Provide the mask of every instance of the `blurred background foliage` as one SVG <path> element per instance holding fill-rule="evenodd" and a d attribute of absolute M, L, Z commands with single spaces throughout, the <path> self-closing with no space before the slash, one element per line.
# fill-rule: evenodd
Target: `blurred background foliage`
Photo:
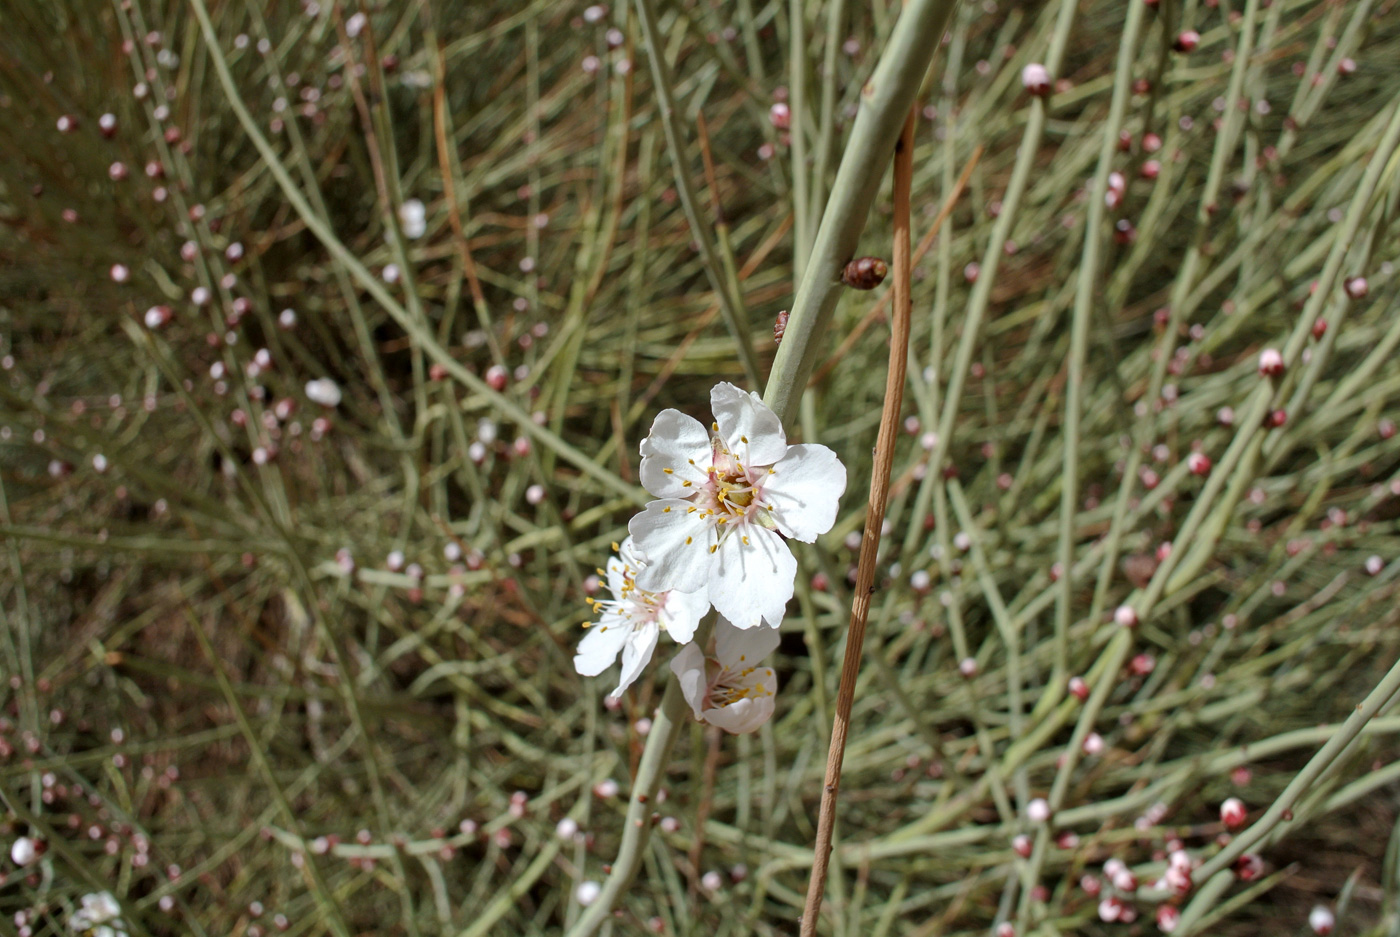
<path fill-rule="evenodd" d="M 113 890 L 132 934 L 557 933 L 578 914 L 578 885 L 604 877 L 664 661 L 614 708 L 569 663 L 595 573 L 638 502 L 636 446 L 660 407 L 702 414 L 710 385 L 745 379 L 679 204 L 636 20 L 626 4 L 208 2 L 217 56 L 186 0 L 7 2 L 0 5 L 0 608 L 2 829 L 49 843 L 40 865 L 4 869 L 0 909 L 21 933 L 59 933 L 83 891 Z M 1092 323 L 1080 437 L 1063 434 L 1069 315 L 1126 3 L 1080 2 L 1027 190 L 1003 244 L 992 231 L 1029 115 L 1020 69 L 1045 57 L 1059 5 L 989 0 L 961 6 L 921 103 L 914 188 L 917 241 L 967 169 L 968 186 L 916 270 L 912 377 L 866 669 L 847 761 L 829 933 L 982 933 L 1019 911 L 1049 933 L 1151 929 L 1158 900 L 1137 902 L 1138 923 L 1104 923 L 1080 880 L 1116 856 L 1149 874 L 1174 839 L 1202 857 L 1217 849 L 1220 801 L 1239 795 L 1257 816 L 1395 660 L 1400 371 L 1394 363 L 1397 171 L 1392 156 L 1321 310 L 1328 324 L 1298 360 L 1285 420 L 1215 498 L 1199 541 L 1172 542 L 1206 482 L 1187 457 L 1226 453 L 1265 346 L 1285 346 L 1400 97 L 1400 31 L 1393 0 L 1326 2 L 1152 4 L 1138 51 Z M 693 734 L 677 747 L 648 868 L 625 902 L 614 933 L 789 934 L 800 909 L 886 357 L 881 293 L 846 295 L 794 435 L 833 445 L 852 471 L 837 529 L 799 555 L 803 571 L 779 652 L 779 716 L 754 738 Z M 899 4 L 667 2 L 658 4 L 689 153 L 761 363 L 772 361 L 772 322 L 791 297 L 796 214 L 812 223 L 841 154 L 840 142 Z M 1211 926 L 1217 934 L 1301 933 L 1311 905 L 1339 901 L 1345 933 L 1388 932 L 1396 919 L 1394 717 L 1384 718 L 1318 783 L 1263 852 L 1267 870 Z M 1174 549 L 1206 551 L 1162 596 L 1096 726 L 1103 746 L 1075 769 L 1054 846 L 1029 882 L 1011 845 L 1028 797 L 1045 795 L 1073 724 L 1036 709 L 1041 734 L 1014 736 L 1001 608 L 1019 628 L 1019 692 L 1033 709 L 1050 680 L 1061 473 L 1067 443 L 1081 466 L 1071 673 L 1087 672 L 1115 628 L 1107 614 Z M 938 423 L 967 308 L 989 243 L 1002 257 L 951 426 Z M 1254 24 L 1240 136 L 1210 180 L 1241 22 Z M 794 213 L 791 134 L 806 133 L 811 202 Z M 872 209 L 864 252 L 888 257 L 888 196 Z M 796 45 L 807 92 L 801 112 L 786 112 Z M 954 616 L 976 663 L 962 671 L 947 632 Z M 336 383 L 339 406 L 312 401 L 307 381 Z M 946 465 L 928 465 L 936 431 L 946 432 Z M 1174 290 L 1190 305 L 1164 332 Z M 1200 260 L 1183 290 L 1183 257 Z M 1165 386 L 1149 374 L 1169 354 Z"/>

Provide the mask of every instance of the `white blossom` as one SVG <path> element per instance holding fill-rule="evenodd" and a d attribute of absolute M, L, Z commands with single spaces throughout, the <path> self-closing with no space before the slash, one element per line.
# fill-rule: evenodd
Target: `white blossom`
<path fill-rule="evenodd" d="M 709 603 L 703 593 L 683 593 L 673 590 L 650 592 L 637 587 L 636 578 L 641 565 L 633 547 L 632 537 L 617 547 L 618 554 L 609 558 L 604 574 L 612 599 L 587 599 L 601 617 L 591 625 L 579 645 L 574 661 L 575 671 L 586 676 L 596 676 L 611 666 L 620 654 L 622 659 L 621 680 L 611 696 L 618 697 L 635 681 L 652 656 L 662 631 L 666 631 L 678 644 L 690 641 L 701 617 L 709 610 Z"/>
<path fill-rule="evenodd" d="M 342 393 L 336 382 L 329 378 L 321 378 L 306 382 L 305 391 L 309 399 L 316 403 L 329 408 L 337 407 L 342 399 Z"/>
<path fill-rule="evenodd" d="M 93 937 L 116 937 L 127 933 L 125 927 L 118 919 L 121 913 L 120 905 L 112 894 L 106 891 L 98 893 L 87 893 L 80 900 L 81 908 L 69 917 L 69 926 L 75 931 L 89 934 Z"/>
<path fill-rule="evenodd" d="M 641 447 L 641 482 L 657 498 L 628 524 L 644 567 L 638 575 L 638 585 L 643 589 L 707 593 L 710 603 L 739 629 L 765 624 L 777 628 L 793 591 L 797 563 L 783 537 L 812 542 L 832 526 L 846 481 L 846 471 L 832 450 L 817 444 L 788 445 L 780 419 L 756 397 L 728 383 L 719 383 L 710 394 L 715 421 L 710 428 L 672 408 L 659 413 Z"/>
<path fill-rule="evenodd" d="M 758 666 L 759 662 L 778 647 L 779 635 L 776 629 L 738 629 L 722 617 L 717 622 L 715 658 L 707 659 L 695 643 L 687 644 L 672 661 L 671 668 L 696 718 L 735 734 L 754 731 L 771 718 L 774 712 L 777 680 L 772 668 Z"/>
<path fill-rule="evenodd" d="M 411 240 L 422 237 L 426 231 L 426 211 L 423 201 L 416 199 L 408 199 L 399 207 L 398 214 L 404 236 Z"/>
<path fill-rule="evenodd" d="M 16 839 L 10 848 L 10 859 L 16 866 L 23 867 L 28 866 L 37 860 L 41 854 L 41 850 L 33 838 L 23 836 Z"/>

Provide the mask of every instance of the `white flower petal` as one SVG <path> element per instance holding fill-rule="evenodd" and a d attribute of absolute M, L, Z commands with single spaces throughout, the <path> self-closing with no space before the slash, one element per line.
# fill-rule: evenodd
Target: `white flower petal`
<path fill-rule="evenodd" d="M 635 681 L 650 661 L 659 638 L 659 628 L 654 624 L 636 628 L 628 638 L 622 649 L 622 671 L 620 683 L 611 695 L 618 698 Z"/>
<path fill-rule="evenodd" d="M 711 447 L 709 431 L 698 421 L 675 409 L 667 409 L 658 414 L 653 423 L 650 433 L 640 444 L 641 457 L 640 478 L 643 487 L 657 498 L 683 498 L 691 496 L 705 483 L 711 462 Z"/>
<path fill-rule="evenodd" d="M 721 435 L 729 449 L 746 467 L 770 465 L 782 458 L 786 450 L 786 436 L 780 420 L 756 395 L 746 393 L 731 383 L 721 382 L 711 390 L 711 406 Z"/>
<path fill-rule="evenodd" d="M 825 446 L 814 444 L 798 444 L 788 448 L 787 453 L 772 469 L 763 484 L 763 497 L 772 507 L 771 517 L 784 535 L 805 542 L 814 542 L 817 536 L 829 530 L 834 522 L 840 497 L 846 485 L 846 470 L 833 451 Z"/>
<path fill-rule="evenodd" d="M 721 616 L 716 627 L 716 657 L 722 666 L 728 670 L 736 672 L 748 667 L 753 667 L 776 650 L 780 642 L 779 631 L 775 628 L 762 628 L 740 629 Z"/>
<path fill-rule="evenodd" d="M 777 533 L 753 524 L 744 524 L 741 528 L 730 531 L 721 543 L 709 576 L 709 598 L 715 609 L 738 628 L 747 629 L 766 623 L 775 629 L 781 624 L 787 603 L 792 597 L 797 568 L 796 559 Z"/>
<path fill-rule="evenodd" d="M 683 593 L 670 589 L 665 595 L 660 615 L 661 621 L 672 639 L 681 644 L 690 642 L 701 618 L 711 607 L 705 590 L 692 593 Z"/>
<path fill-rule="evenodd" d="M 700 591 L 706 586 L 712 561 L 710 547 L 717 540 L 715 530 L 689 502 L 677 499 L 650 501 L 642 512 L 636 515 L 628 522 L 635 549 L 646 565 L 634 575 L 637 587 L 652 592 L 675 590 L 688 593 Z"/>
<path fill-rule="evenodd" d="M 684 697 L 691 707 L 696 718 L 701 719 L 706 694 L 708 689 L 704 655 L 696 644 L 690 643 L 681 649 L 671 661 L 670 667 L 677 680 Z"/>
<path fill-rule="evenodd" d="M 631 628 L 620 620 L 606 618 L 589 627 L 580 643 L 573 661 L 576 672 L 584 676 L 596 676 L 608 668 L 616 659 L 631 632 Z"/>

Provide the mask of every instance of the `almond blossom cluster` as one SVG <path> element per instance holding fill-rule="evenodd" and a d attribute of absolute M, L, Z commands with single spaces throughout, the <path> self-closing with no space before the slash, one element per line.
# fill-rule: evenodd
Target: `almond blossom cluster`
<path fill-rule="evenodd" d="M 788 444 L 780 419 L 759 398 L 725 382 L 711 390 L 713 421 L 709 427 L 673 408 L 659 413 L 641 447 L 641 484 L 656 498 L 629 522 L 629 534 L 600 572 L 611 598 L 589 600 L 599 617 L 577 647 L 574 668 L 586 677 L 600 674 L 621 657 L 621 678 L 611 696 L 618 697 L 642 674 L 664 632 L 683 647 L 670 665 L 696 718 L 735 733 L 753 731 L 773 716 L 777 683 L 773 669 L 757 665 L 777 647 L 779 627 L 792 594 L 798 567 L 786 540 L 812 541 L 832 527 L 847 472 L 832 450 L 817 444 Z M 702 617 L 713 608 L 719 615 L 713 654 L 707 655 L 692 639 Z"/>

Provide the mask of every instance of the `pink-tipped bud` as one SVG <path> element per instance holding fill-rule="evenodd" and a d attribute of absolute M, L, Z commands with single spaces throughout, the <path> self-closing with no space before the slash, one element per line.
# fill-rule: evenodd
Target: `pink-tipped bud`
<path fill-rule="evenodd" d="M 1311 331 L 1312 336 L 1316 340 L 1321 340 L 1328 328 L 1327 321 L 1322 318 L 1318 318 L 1313 324 Z"/>
<path fill-rule="evenodd" d="M 1111 878 L 1114 888 L 1121 892 L 1127 893 L 1131 893 L 1137 890 L 1139 883 L 1137 876 L 1130 870 L 1125 867 L 1115 871 Z"/>
<path fill-rule="evenodd" d="M 783 102 L 775 102 L 770 108 L 769 114 L 770 122 L 776 129 L 783 130 L 788 130 L 790 126 L 791 115 L 789 105 Z"/>
<path fill-rule="evenodd" d="M 1199 44 L 1201 36 L 1196 30 L 1185 30 L 1178 34 L 1173 46 L 1177 52 L 1188 53 L 1194 50 Z"/>
<path fill-rule="evenodd" d="M 505 389 L 508 379 L 508 372 L 506 368 L 498 364 L 499 365 L 492 365 L 486 372 L 485 379 L 488 385 L 494 390 L 499 392 Z"/>
<path fill-rule="evenodd" d="M 1163 904 L 1158 906 L 1156 913 L 1156 921 L 1159 929 L 1164 933 L 1172 933 L 1178 925 L 1180 920 L 1180 911 L 1175 906 Z"/>
<path fill-rule="evenodd" d="M 1051 90 L 1051 79 L 1048 71 L 1044 65 L 1039 63 L 1029 63 L 1023 69 L 1021 75 L 1023 85 L 1028 92 L 1037 96 L 1044 97 L 1048 96 Z"/>
<path fill-rule="evenodd" d="M 1090 897 L 1096 897 L 1102 891 L 1102 883 L 1100 879 L 1095 876 L 1086 873 L 1082 875 L 1079 884 L 1082 891 Z"/>
<path fill-rule="evenodd" d="M 1081 702 L 1086 701 L 1090 694 L 1090 689 L 1087 683 L 1079 676 L 1072 676 L 1068 682 L 1068 691 Z"/>
<path fill-rule="evenodd" d="M 966 678 L 971 678 L 976 676 L 978 672 L 978 664 L 975 658 L 969 657 L 963 659 L 959 664 L 959 672 Z"/>
<path fill-rule="evenodd" d="M 1322 937 L 1331 934 L 1335 926 L 1335 917 L 1332 911 L 1324 906 L 1318 905 L 1313 907 L 1308 916 L 1308 924 L 1313 931 Z"/>
<path fill-rule="evenodd" d="M 1115 609 L 1113 617 L 1115 623 L 1122 627 L 1129 628 L 1135 627 L 1138 624 L 1139 620 L 1136 610 L 1129 605 L 1124 604 Z"/>
<path fill-rule="evenodd" d="M 1030 837 L 1025 834 L 1019 834 L 1012 839 L 1012 849 L 1022 858 L 1029 858 L 1032 852 L 1033 845 Z"/>
<path fill-rule="evenodd" d="M 162 327 L 169 322 L 172 316 L 172 312 L 170 308 L 164 305 L 151 307 L 145 312 L 144 320 L 147 327 L 151 329 L 157 329 Z"/>
<path fill-rule="evenodd" d="M 1210 458 L 1203 453 L 1197 452 L 1193 452 L 1188 456 L 1187 461 L 1188 470 L 1193 474 L 1199 476 L 1204 476 L 1209 474 L 1212 464 Z"/>
<path fill-rule="evenodd" d="M 1344 284 L 1344 288 L 1348 296 L 1355 301 L 1365 297 L 1369 292 L 1369 285 L 1367 279 L 1362 276 L 1356 276 L 1347 279 Z"/>
<path fill-rule="evenodd" d="M 1239 879 L 1244 882 L 1256 881 L 1264 872 L 1264 861 L 1260 855 L 1252 853 L 1247 853 L 1239 858 L 1235 863 L 1234 870 Z"/>
<path fill-rule="evenodd" d="M 1151 159 L 1144 162 L 1140 168 L 1140 174 L 1143 178 L 1151 180 L 1155 179 L 1159 176 L 1161 168 L 1161 162 L 1155 159 Z"/>
<path fill-rule="evenodd" d="M 1050 808 L 1048 802 L 1042 798 L 1036 798 L 1027 803 L 1026 814 L 1027 818 L 1033 822 L 1040 823 L 1049 819 L 1050 813 Z"/>
<path fill-rule="evenodd" d="M 1285 365 L 1282 355 L 1277 349 L 1267 348 L 1260 353 L 1258 364 L 1258 370 L 1261 375 L 1269 377 L 1278 377 L 1284 373 Z"/>
<path fill-rule="evenodd" d="M 1357 65 L 1354 59 L 1347 57 L 1341 60 L 1338 64 L 1338 73 L 1341 75 L 1348 75 L 1352 74 L 1356 71 Z"/>
<path fill-rule="evenodd" d="M 1238 798 L 1232 797 L 1222 803 L 1220 809 L 1220 820 L 1229 829 L 1236 829 L 1243 825 L 1246 819 L 1247 809 L 1243 801 Z"/>
<path fill-rule="evenodd" d="M 1098 913 L 1100 920 L 1106 923 L 1118 922 L 1122 917 L 1125 906 L 1121 899 L 1111 895 L 1099 902 Z"/>
<path fill-rule="evenodd" d="M 1101 753 L 1104 747 L 1104 739 L 1097 733 L 1092 732 L 1086 736 L 1082 744 L 1083 753 L 1087 755 L 1095 756 Z"/>

